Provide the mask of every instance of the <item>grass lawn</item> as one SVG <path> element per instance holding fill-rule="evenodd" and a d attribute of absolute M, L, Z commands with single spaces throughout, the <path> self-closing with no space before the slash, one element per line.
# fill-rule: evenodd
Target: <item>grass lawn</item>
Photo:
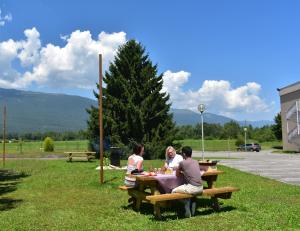
<path fill-rule="evenodd" d="M 289 185 L 221 166 L 218 168 L 226 172 L 218 178 L 217 186 L 236 186 L 241 188 L 240 192 L 234 193 L 231 200 L 223 200 L 222 211 L 214 212 L 209 208 L 198 208 L 196 216 L 188 219 L 179 218 L 174 210 L 169 210 L 163 213 L 164 219 L 160 221 L 153 219 L 152 208 L 149 204 L 142 206 L 141 213 L 137 213 L 127 206 L 128 193 L 117 190 L 118 186 L 123 184 L 124 172 L 109 170 L 105 171 L 105 185 L 99 185 L 99 175 L 95 168 L 98 162 L 77 162 L 69 163 L 63 160 L 7 160 L 6 169 L 0 169 L 0 230 L 165 230 L 281 230 L 300 230 L 300 187 Z M 163 163 L 160 161 L 145 161 L 145 167 L 158 167 Z M 207 199 L 203 199 L 198 202 L 202 204 L 207 203 Z M 7 169 L 13 169 L 15 172 L 7 172 Z"/>
<path fill-rule="evenodd" d="M 19 157 L 44 157 L 50 155 L 52 155 L 65 156 L 64 152 L 67 151 L 84 151 L 88 150 L 88 141 L 86 140 L 77 140 L 73 141 L 54 141 L 54 152 L 48 153 L 43 151 L 43 142 L 41 141 L 24 141 L 21 143 L 17 142 L 13 143 L 6 143 L 6 153 L 10 154 L 10 156 Z M 2 142 L 0 146 L 1 151 L 3 147 L 3 143 Z"/>
<path fill-rule="evenodd" d="M 206 151 L 236 151 L 236 148 L 235 144 L 236 140 L 205 140 L 204 142 L 204 146 Z M 186 139 L 184 140 L 179 140 L 176 142 L 180 142 L 183 146 L 185 145 L 190 146 L 195 150 L 202 150 L 202 144 L 200 139 Z M 260 143 L 261 146 L 263 150 L 272 149 L 273 146 L 278 146 L 282 145 L 282 142 L 278 141 L 274 141 L 272 142 L 266 142 Z M 248 140 L 247 142 L 250 143 L 255 142 L 257 141 Z"/>

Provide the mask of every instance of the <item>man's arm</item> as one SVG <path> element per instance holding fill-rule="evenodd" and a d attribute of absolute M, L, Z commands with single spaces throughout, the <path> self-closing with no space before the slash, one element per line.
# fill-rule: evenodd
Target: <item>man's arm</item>
<path fill-rule="evenodd" d="M 178 168 L 176 170 L 176 176 L 178 177 L 182 175 L 182 164 L 181 163 L 183 162 L 180 162 Z"/>

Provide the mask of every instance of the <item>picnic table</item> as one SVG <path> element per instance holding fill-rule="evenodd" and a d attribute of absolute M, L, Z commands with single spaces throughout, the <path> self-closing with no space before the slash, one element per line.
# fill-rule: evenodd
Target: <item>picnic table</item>
<path fill-rule="evenodd" d="M 73 158 L 79 158 L 86 157 L 88 161 L 89 161 L 94 158 L 95 158 L 95 156 L 96 152 L 86 151 L 69 151 L 67 152 L 63 152 L 68 155 L 67 156 L 69 162 L 72 162 Z"/>
<path fill-rule="evenodd" d="M 178 193 L 170 193 L 172 189 L 182 184 L 183 184 L 183 178 L 178 177 L 174 174 L 170 175 L 158 175 L 156 176 L 130 175 L 131 177 L 135 177 L 138 185 L 136 188 L 132 188 L 124 186 L 118 187 L 122 190 L 127 190 L 130 197 L 128 201 L 133 203 L 135 210 L 139 211 L 142 202 L 150 203 L 154 205 L 154 215 L 159 218 L 160 216 L 160 207 L 167 207 L 171 204 L 168 202 L 180 199 L 189 198 L 195 197 L 195 195 Z M 214 188 L 214 184 L 216 181 L 219 175 L 223 173 L 222 171 L 211 169 L 211 170 L 204 172 L 201 179 L 207 183 L 201 196 L 207 196 L 211 198 L 212 202 L 212 207 L 216 210 L 220 209 L 219 208 L 218 198 L 226 199 L 230 199 L 232 191 L 238 191 L 238 189 L 232 187 Z"/>

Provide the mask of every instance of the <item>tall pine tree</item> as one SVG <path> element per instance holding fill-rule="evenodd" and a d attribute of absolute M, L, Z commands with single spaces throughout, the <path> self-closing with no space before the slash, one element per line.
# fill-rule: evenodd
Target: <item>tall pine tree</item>
<path fill-rule="evenodd" d="M 166 146 L 172 144 L 175 134 L 174 125 L 171 114 L 169 114 L 170 107 L 168 94 L 161 92 L 163 84 L 162 74 L 157 75 L 157 66 L 152 64 L 142 45 L 134 40 L 130 40 L 124 45 L 119 48 L 117 54 L 113 63 L 110 63 L 109 69 L 105 74 L 104 81 L 107 86 L 103 90 L 103 101 L 104 135 L 110 138 L 112 145 L 118 145 L 122 144 L 128 146 L 132 141 L 145 144 L 146 150 L 152 158 L 163 157 Z M 88 124 L 88 136 L 91 143 L 95 143 L 99 136 L 98 121 L 98 109 L 93 107 L 87 111 L 91 115 Z M 98 93 L 94 95 L 98 98 Z"/>

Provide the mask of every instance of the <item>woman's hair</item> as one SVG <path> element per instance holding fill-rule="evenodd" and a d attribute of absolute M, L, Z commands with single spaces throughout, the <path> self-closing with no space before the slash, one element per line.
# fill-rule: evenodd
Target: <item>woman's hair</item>
<path fill-rule="evenodd" d="M 142 150 L 144 146 L 143 144 L 134 144 L 133 147 L 133 153 L 137 155 L 140 155 Z"/>
<path fill-rule="evenodd" d="M 165 153 L 167 161 L 169 159 L 168 155 L 168 151 L 171 150 L 172 150 L 172 152 L 176 154 L 176 151 L 174 147 L 170 146 L 169 145 L 166 149 L 166 153 Z"/>

